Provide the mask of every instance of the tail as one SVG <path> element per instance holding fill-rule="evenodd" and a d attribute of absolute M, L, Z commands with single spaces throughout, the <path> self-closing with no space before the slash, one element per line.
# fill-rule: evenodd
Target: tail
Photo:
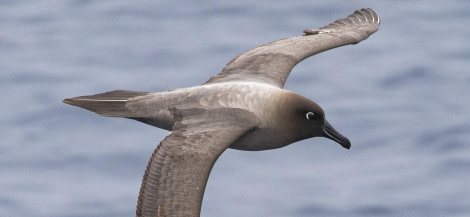
<path fill-rule="evenodd" d="M 65 99 L 63 102 L 67 104 L 83 108 L 96 113 L 103 116 L 114 117 L 132 117 L 136 114 L 126 106 L 128 100 L 134 97 L 146 95 L 149 93 L 147 92 L 126 91 L 122 90 L 117 90 L 108 92 L 94 95 L 86 96 L 81 96 L 73 98 Z"/>

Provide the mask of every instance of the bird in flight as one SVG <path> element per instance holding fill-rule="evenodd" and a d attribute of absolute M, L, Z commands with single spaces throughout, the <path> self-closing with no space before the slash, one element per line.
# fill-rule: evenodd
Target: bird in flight
<path fill-rule="evenodd" d="M 199 216 L 206 184 L 211 170 L 218 157 L 228 148 L 253 151 L 273 149 L 282 147 L 298 141 L 314 137 L 327 137 L 349 150 L 351 145 L 350 141 L 333 128 L 326 119 L 323 109 L 316 103 L 294 92 L 283 89 L 286 80 L 294 66 L 306 58 L 329 49 L 351 44 L 356 44 L 365 39 L 378 30 L 380 21 L 378 16 L 371 8 L 357 10 L 346 18 L 339 19 L 328 25 L 317 29 L 308 29 L 300 36 L 282 39 L 265 44 L 243 53 L 233 59 L 217 74 L 201 85 L 162 92 L 144 92 L 117 90 L 99 94 L 65 99 L 65 103 L 92 111 L 102 116 L 127 118 L 136 120 L 172 132 L 157 147 L 151 156 L 144 174 L 138 200 L 136 215 L 140 217 L 159 216 Z"/>

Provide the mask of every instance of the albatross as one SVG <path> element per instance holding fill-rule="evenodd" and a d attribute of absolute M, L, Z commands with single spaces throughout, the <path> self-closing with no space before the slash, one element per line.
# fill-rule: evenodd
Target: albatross
<path fill-rule="evenodd" d="M 122 117 L 136 120 L 171 132 L 156 148 L 149 161 L 143 177 L 137 204 L 136 216 L 141 217 L 159 216 L 199 216 L 206 184 L 211 170 L 218 157 L 228 148 L 252 151 L 280 148 L 295 142 L 314 137 L 327 137 L 349 150 L 351 144 L 349 140 L 332 127 L 326 119 L 323 109 L 316 103 L 294 92 L 283 89 L 286 79 L 295 65 L 310 56 L 334 48 L 351 44 L 356 44 L 365 39 L 378 30 L 380 21 L 378 16 L 372 9 L 363 8 L 346 17 L 321 28 L 304 30 L 304 35 L 282 39 L 265 44 L 243 53 L 233 59 L 217 74 L 201 85 L 162 92 L 144 92 L 117 90 L 99 94 L 65 99 L 65 103 L 83 108 L 107 117 Z"/>

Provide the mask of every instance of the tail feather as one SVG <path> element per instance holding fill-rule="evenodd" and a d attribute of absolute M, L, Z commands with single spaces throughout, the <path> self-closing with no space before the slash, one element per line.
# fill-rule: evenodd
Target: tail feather
<path fill-rule="evenodd" d="M 86 96 L 81 96 L 73 98 L 66 99 L 63 101 L 64 103 L 83 108 L 94 112 L 101 115 L 111 117 L 132 117 L 136 114 L 126 106 L 127 101 L 131 98 L 139 96 L 147 95 L 148 92 L 127 91 L 121 90 L 116 90 L 108 92 L 94 95 Z"/>

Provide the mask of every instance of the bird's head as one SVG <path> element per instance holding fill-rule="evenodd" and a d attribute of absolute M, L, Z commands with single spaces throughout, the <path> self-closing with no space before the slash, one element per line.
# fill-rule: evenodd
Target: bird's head
<path fill-rule="evenodd" d="M 326 120 L 324 111 L 318 104 L 302 96 L 295 94 L 295 96 L 291 97 L 287 108 L 285 117 L 288 117 L 282 122 L 288 123 L 286 127 L 290 129 L 288 131 L 291 137 L 297 141 L 314 137 L 325 137 L 339 143 L 343 148 L 349 149 L 351 145 L 349 139 L 344 136 L 332 127 L 332 125 Z"/>

